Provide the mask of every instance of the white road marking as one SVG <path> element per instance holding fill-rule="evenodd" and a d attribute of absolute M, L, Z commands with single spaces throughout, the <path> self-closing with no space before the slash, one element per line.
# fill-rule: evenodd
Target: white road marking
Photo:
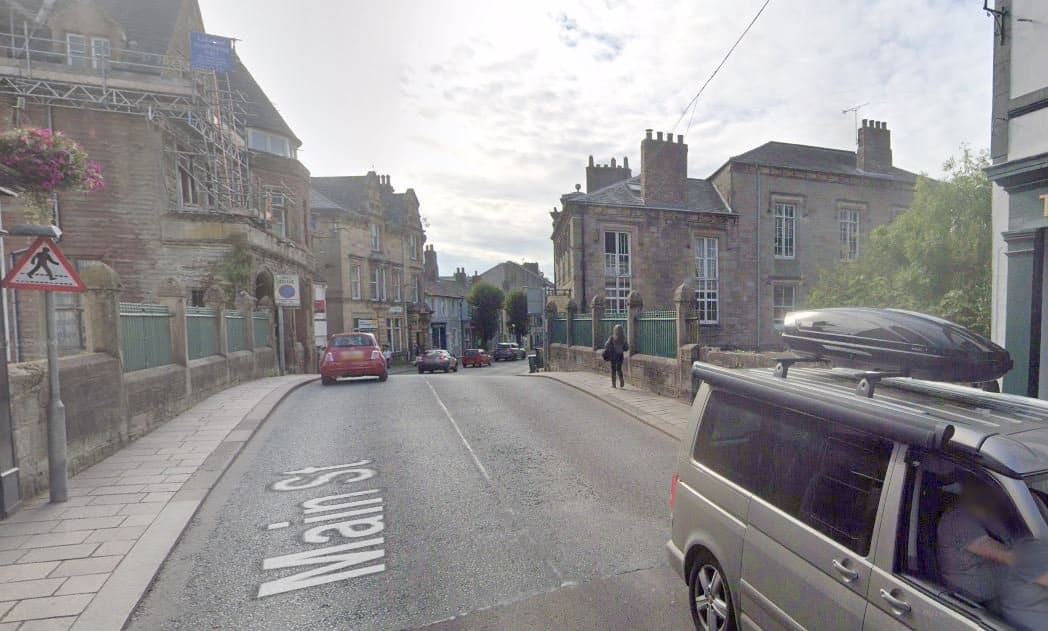
<path fill-rule="evenodd" d="M 463 434 L 459 426 L 444 403 L 439 396 L 428 379 L 425 379 L 426 383 L 436 399 L 439 405 L 453 426 L 472 458 L 475 464 L 487 482 L 492 482 L 491 477 L 484 466 L 481 462 L 468 441 Z"/>
<path fill-rule="evenodd" d="M 266 530 L 275 530 L 289 527 L 291 522 L 285 521 L 283 522 L 273 523 L 268 525 Z"/>

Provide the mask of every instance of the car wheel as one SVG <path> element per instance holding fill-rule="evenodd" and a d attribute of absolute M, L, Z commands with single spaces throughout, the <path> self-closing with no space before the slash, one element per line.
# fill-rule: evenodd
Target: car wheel
<path fill-rule="evenodd" d="M 321 383 L 325 386 L 333 385 L 335 383 L 335 379 L 326 377 L 322 377 Z"/>
<path fill-rule="evenodd" d="M 458 369 L 457 366 L 453 368 L 452 367 L 452 372 L 457 372 Z"/>
<path fill-rule="evenodd" d="M 689 598 L 691 611 L 695 628 L 700 631 L 735 631 L 734 611 L 729 587 L 722 568 L 713 557 L 707 554 L 702 554 L 693 563 L 689 579 Z"/>
<path fill-rule="evenodd" d="M 387 381 L 388 377 L 388 372 L 384 372 L 378 377 L 379 382 L 383 382 Z"/>
<path fill-rule="evenodd" d="M 424 374 L 424 370 L 420 367 L 419 369 L 418 367 L 418 374 Z"/>

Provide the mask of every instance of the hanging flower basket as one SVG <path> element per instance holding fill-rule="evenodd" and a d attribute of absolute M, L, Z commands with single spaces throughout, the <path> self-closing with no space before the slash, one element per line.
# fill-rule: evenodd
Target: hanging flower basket
<path fill-rule="evenodd" d="M 27 217 L 40 223 L 48 223 L 51 218 L 53 196 L 55 192 L 77 190 L 92 192 L 104 189 L 104 181 L 99 164 L 88 160 L 87 154 L 76 142 L 60 133 L 43 128 L 40 129 L 16 129 L 0 134 L 0 163 L 15 172 L 17 185 L 22 188 Z"/>

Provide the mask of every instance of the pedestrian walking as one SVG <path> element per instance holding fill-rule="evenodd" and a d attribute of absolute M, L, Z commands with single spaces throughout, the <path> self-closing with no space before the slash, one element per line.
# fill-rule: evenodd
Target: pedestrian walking
<path fill-rule="evenodd" d="M 622 325 L 615 325 L 612 335 L 607 340 L 603 354 L 603 360 L 611 362 L 611 373 L 612 387 L 616 388 L 616 373 L 618 376 L 619 387 L 624 387 L 624 381 L 622 369 L 625 352 L 630 351 Z"/>

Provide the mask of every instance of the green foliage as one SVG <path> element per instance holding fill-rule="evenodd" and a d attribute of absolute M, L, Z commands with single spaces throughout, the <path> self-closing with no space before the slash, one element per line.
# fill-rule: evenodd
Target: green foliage
<path fill-rule="evenodd" d="M 219 275 L 229 286 L 234 301 L 240 290 L 245 290 L 251 293 L 252 274 L 254 266 L 254 258 L 248 245 L 244 239 L 233 241 L 233 247 L 219 267 Z"/>
<path fill-rule="evenodd" d="M 856 261 L 822 270 L 819 281 L 807 300 L 810 307 L 855 306 L 899 308 L 935 314 L 988 336 L 990 327 L 991 280 L 991 186 L 982 169 L 989 165 L 986 151 L 975 154 L 963 146 L 960 158 L 952 158 L 943 165 L 949 176 L 941 182 L 922 176 L 918 178 L 912 207 L 892 223 L 875 229 L 861 245 L 861 255 Z"/>
<path fill-rule="evenodd" d="M 487 347 L 488 342 L 498 333 L 499 312 L 504 302 L 504 294 L 502 290 L 488 283 L 478 282 L 472 286 L 467 296 L 467 300 L 472 308 L 472 322 L 475 330 L 483 346 Z"/>
<path fill-rule="evenodd" d="M 521 336 L 527 332 L 529 320 L 528 314 L 527 295 L 526 291 L 522 289 L 516 289 L 509 292 L 505 297 L 504 308 L 507 314 L 507 322 L 513 328 L 518 344 L 521 340 Z"/>

